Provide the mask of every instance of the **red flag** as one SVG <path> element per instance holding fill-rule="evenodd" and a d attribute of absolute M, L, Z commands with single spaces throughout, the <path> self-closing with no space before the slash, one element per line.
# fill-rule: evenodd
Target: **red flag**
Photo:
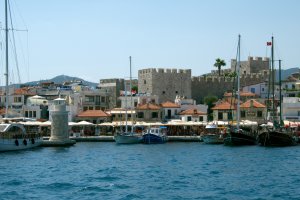
<path fill-rule="evenodd" d="M 271 46 L 272 44 L 272 42 L 267 42 L 267 46 Z"/>

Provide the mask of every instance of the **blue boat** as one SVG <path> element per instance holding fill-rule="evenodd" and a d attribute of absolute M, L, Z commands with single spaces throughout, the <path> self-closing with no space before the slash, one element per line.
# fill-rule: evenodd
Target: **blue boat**
<path fill-rule="evenodd" d="M 147 129 L 143 134 L 143 143 L 148 144 L 159 144 L 167 142 L 167 140 L 166 127 L 154 127 Z"/>

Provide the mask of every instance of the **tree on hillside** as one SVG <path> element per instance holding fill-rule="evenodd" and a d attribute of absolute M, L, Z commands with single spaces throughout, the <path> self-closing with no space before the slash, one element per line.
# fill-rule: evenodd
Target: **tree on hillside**
<path fill-rule="evenodd" d="M 208 107 L 207 113 L 208 119 L 208 121 L 212 121 L 213 119 L 213 112 L 211 108 L 214 106 L 218 99 L 218 97 L 216 96 L 210 95 L 205 97 L 204 98 L 204 102 Z"/>
<path fill-rule="evenodd" d="M 213 66 L 218 68 L 218 73 L 220 77 L 221 70 L 221 67 L 226 66 L 226 65 L 225 61 L 219 58 L 217 58 L 214 64 L 215 65 Z"/>

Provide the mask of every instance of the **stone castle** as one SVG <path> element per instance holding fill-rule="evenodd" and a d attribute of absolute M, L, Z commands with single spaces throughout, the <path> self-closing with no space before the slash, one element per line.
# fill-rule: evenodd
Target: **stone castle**
<path fill-rule="evenodd" d="M 218 75 L 217 70 L 212 70 L 211 74 L 207 74 L 192 78 L 190 69 L 158 69 L 152 68 L 139 70 L 138 75 L 138 83 L 139 93 L 151 94 L 159 96 L 159 102 L 163 102 L 169 100 L 173 102 L 177 95 L 194 99 L 198 103 L 203 103 L 204 97 L 211 95 L 217 96 L 219 98 L 223 97 L 224 92 L 232 90 L 233 86 L 233 79 L 224 75 L 227 73 L 234 72 L 236 63 L 236 59 L 231 59 L 231 68 L 222 70 L 220 76 Z M 248 57 L 248 60 L 240 62 L 241 66 L 240 73 L 240 79 L 241 87 L 254 84 L 265 82 L 268 78 L 269 58 L 255 57 Z"/>
<path fill-rule="evenodd" d="M 139 93 L 151 94 L 159 96 L 159 102 L 170 101 L 174 101 L 177 95 L 188 97 L 186 98 L 191 98 L 192 91 L 191 82 L 191 69 L 160 69 L 151 68 L 139 70 L 138 75 L 138 83 Z"/>

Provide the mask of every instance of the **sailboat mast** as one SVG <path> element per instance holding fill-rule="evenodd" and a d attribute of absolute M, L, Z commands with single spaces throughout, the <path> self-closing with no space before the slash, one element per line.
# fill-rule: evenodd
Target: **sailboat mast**
<path fill-rule="evenodd" d="M 271 46 L 272 44 L 271 49 L 271 71 L 272 75 L 271 73 L 272 79 L 272 103 L 273 101 L 272 106 L 272 110 L 273 120 L 275 120 L 275 78 L 274 63 L 274 39 L 272 35 L 272 39 L 271 42 L 272 40 Z"/>
<path fill-rule="evenodd" d="M 279 124 L 281 125 L 282 121 L 282 105 L 281 107 L 282 102 L 281 87 L 281 60 L 279 60 L 279 112 L 280 120 Z"/>
<path fill-rule="evenodd" d="M 5 104 L 6 108 L 5 112 L 5 116 L 7 119 L 8 107 L 8 92 L 9 94 L 8 81 L 9 77 L 8 76 L 8 30 L 9 32 L 8 27 L 8 0 L 5 0 L 5 29 L 6 45 L 5 43 L 6 47 L 6 58 L 5 56 L 6 63 L 5 74 L 4 74 L 6 78 L 6 84 L 5 91 L 6 97 L 5 95 L 6 99 Z"/>
<path fill-rule="evenodd" d="M 133 104 L 132 99 L 132 67 L 131 56 L 129 56 L 130 66 L 130 102 L 131 118 L 131 132 L 133 132 L 133 109 L 132 102 Z"/>
<path fill-rule="evenodd" d="M 238 39 L 238 54 L 237 69 L 237 98 L 238 96 L 237 103 L 237 130 L 239 130 L 240 114 L 240 37 L 241 37 L 239 34 Z"/>

